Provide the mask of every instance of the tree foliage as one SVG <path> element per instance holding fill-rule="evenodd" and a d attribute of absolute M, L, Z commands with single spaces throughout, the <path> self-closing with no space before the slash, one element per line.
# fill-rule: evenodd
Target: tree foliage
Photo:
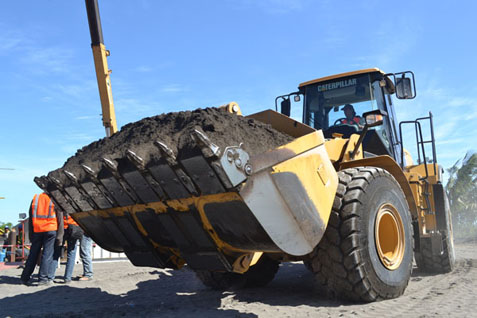
<path fill-rule="evenodd" d="M 451 210 L 453 214 L 453 222 L 455 227 L 467 229 L 477 228 L 477 153 L 468 152 L 465 157 L 457 161 L 451 168 L 447 169 L 450 175 L 446 188 L 448 194 Z"/>
<path fill-rule="evenodd" d="M 13 225 L 12 224 L 11 222 L 3 223 L 5 222 L 0 222 L 0 234 L 3 234 L 4 232 L 5 227 L 7 226 L 11 229 Z"/>

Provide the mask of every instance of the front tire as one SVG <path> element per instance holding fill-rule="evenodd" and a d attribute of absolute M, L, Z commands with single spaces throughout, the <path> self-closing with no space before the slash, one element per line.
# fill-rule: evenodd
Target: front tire
<path fill-rule="evenodd" d="M 327 289 L 326 294 L 350 300 L 366 302 L 397 297 L 403 294 L 411 276 L 413 255 L 413 239 L 410 212 L 404 195 L 399 185 L 392 175 L 380 168 L 370 167 L 361 167 L 339 171 L 339 185 L 325 235 L 311 256 L 309 264 L 315 275 L 317 287 Z"/>
<path fill-rule="evenodd" d="M 443 251 L 440 255 L 433 255 L 432 251 L 431 240 L 420 240 L 420 252 L 415 254 L 415 258 L 418 269 L 423 272 L 438 274 L 451 272 L 455 266 L 455 254 L 453 238 L 452 219 L 447 195 L 444 192 L 444 209 L 446 225 L 446 231 L 441 231 Z"/>

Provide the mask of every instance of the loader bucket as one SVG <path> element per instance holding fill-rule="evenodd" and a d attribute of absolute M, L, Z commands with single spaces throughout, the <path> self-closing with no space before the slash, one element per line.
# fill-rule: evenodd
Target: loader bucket
<path fill-rule="evenodd" d="M 161 140 L 151 140 L 132 149 L 138 137 L 132 138 L 126 146 L 124 142 L 112 147 L 115 156 L 95 153 L 115 142 L 114 137 L 100 141 L 81 150 L 60 169 L 51 172 L 46 176 L 35 178 L 37 185 L 50 195 L 58 208 L 71 215 L 92 239 L 102 247 L 113 252 L 124 252 L 134 265 L 167 268 L 179 268 L 185 263 L 194 269 L 242 272 L 255 252 L 280 253 L 298 256 L 310 253 L 320 240 L 325 230 L 338 183 L 337 174 L 328 157 L 324 144 L 325 140 L 322 133 L 273 111 L 266 111 L 245 118 L 216 109 L 205 109 L 211 114 L 236 128 L 234 135 L 226 126 L 222 132 L 217 125 L 212 129 L 207 121 L 200 121 L 201 125 L 180 126 L 185 122 L 176 119 L 172 125 L 179 131 Z M 259 150 L 268 138 L 274 144 L 272 149 Z M 138 127 L 130 127 L 129 134 L 137 133 Z M 251 136 L 238 136 L 243 132 Z"/>

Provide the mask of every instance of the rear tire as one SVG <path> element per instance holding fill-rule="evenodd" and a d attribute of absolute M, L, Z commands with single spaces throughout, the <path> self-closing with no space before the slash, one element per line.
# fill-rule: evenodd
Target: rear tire
<path fill-rule="evenodd" d="M 411 275 L 413 254 L 413 239 L 410 212 L 404 195 L 399 185 L 392 175 L 380 168 L 370 167 L 361 167 L 339 171 L 339 185 L 326 231 L 323 238 L 312 253 L 307 265 L 311 268 L 315 275 L 317 288 L 326 288 L 325 293 L 332 296 L 351 300 L 368 302 L 377 300 L 394 298 L 403 294 Z"/>
<path fill-rule="evenodd" d="M 272 259 L 265 255 L 263 255 L 256 264 L 250 267 L 248 271 L 242 274 L 230 272 L 217 272 L 205 270 L 196 270 L 195 272 L 197 277 L 201 280 L 204 285 L 217 290 L 225 290 L 245 288 L 263 287 L 272 281 L 279 268 L 279 262 Z"/>
<path fill-rule="evenodd" d="M 440 274 L 441 273 L 449 273 L 455 268 L 455 254 L 453 236 L 452 220 L 447 195 L 444 193 L 445 198 L 446 230 L 441 232 L 442 238 L 443 252 L 439 255 L 432 255 L 432 247 L 429 240 L 420 240 L 420 253 L 415 253 L 416 265 L 421 272 Z"/>

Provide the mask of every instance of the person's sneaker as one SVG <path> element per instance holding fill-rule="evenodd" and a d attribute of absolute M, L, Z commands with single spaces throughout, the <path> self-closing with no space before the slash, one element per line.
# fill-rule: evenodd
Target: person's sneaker
<path fill-rule="evenodd" d="M 90 281 L 94 278 L 86 276 L 83 276 L 78 279 L 80 281 Z"/>
<path fill-rule="evenodd" d="M 71 279 L 64 279 L 63 281 L 63 285 L 64 283 L 66 285 L 71 283 Z"/>
<path fill-rule="evenodd" d="M 51 281 L 47 280 L 43 280 L 45 281 L 40 281 L 38 282 L 38 286 L 46 286 L 51 284 Z"/>
<path fill-rule="evenodd" d="M 29 280 L 25 280 L 21 279 L 21 284 L 25 285 L 26 286 L 31 286 L 31 281 Z"/>

